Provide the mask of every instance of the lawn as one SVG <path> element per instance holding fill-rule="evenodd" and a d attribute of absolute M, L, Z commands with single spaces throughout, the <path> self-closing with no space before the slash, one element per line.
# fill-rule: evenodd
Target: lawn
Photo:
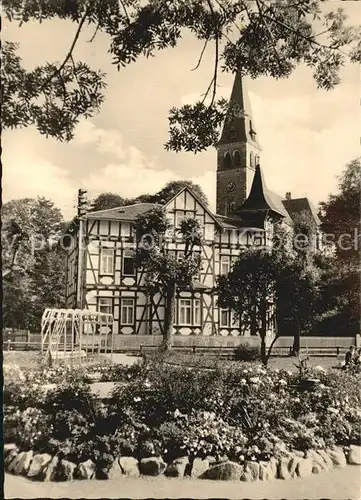
<path fill-rule="evenodd" d="M 14 363 L 24 369 L 37 368 L 39 359 L 39 353 L 34 351 L 11 351 L 3 353 L 4 363 Z M 172 361 L 181 364 L 185 362 L 191 365 L 195 364 L 200 360 L 206 362 L 207 367 L 215 364 L 217 358 L 214 356 L 202 356 L 190 354 L 177 353 L 172 354 Z M 283 369 L 291 371 L 296 370 L 297 358 L 293 357 L 275 356 L 270 358 L 269 366 L 274 369 Z M 343 360 L 343 356 L 336 357 L 318 356 L 310 356 L 310 364 L 315 366 L 319 365 L 325 368 L 337 368 Z M 114 361 L 118 364 L 130 365 L 140 359 L 133 356 L 128 356 L 124 354 L 114 354 Z M 110 362 L 106 359 L 97 357 L 97 359 L 91 360 L 87 365 L 94 363 L 105 362 Z"/>
<path fill-rule="evenodd" d="M 23 369 L 31 369 L 39 367 L 40 357 L 40 352 L 36 351 L 3 351 L 3 357 L 4 363 L 14 363 Z M 103 355 L 97 355 L 93 357 L 89 355 L 86 363 L 83 363 L 87 366 L 94 364 L 109 364 L 110 360 Z"/>

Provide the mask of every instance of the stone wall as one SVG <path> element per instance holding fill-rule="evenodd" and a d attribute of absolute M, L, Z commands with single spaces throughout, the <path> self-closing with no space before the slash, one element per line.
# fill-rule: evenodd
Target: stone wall
<path fill-rule="evenodd" d="M 15 475 L 22 475 L 35 480 L 46 481 L 64 481 L 76 479 L 112 479 L 122 476 L 157 476 L 164 475 L 172 477 L 180 477 L 189 476 L 193 478 L 219 480 L 238 480 L 248 482 L 262 480 L 302 478 L 312 475 L 330 471 L 335 468 L 344 468 L 347 464 L 354 465 L 361 465 L 361 447 L 352 445 L 347 448 L 334 447 L 324 450 L 295 451 L 278 459 L 273 457 L 268 461 L 257 462 L 251 461 L 240 463 L 230 461 L 227 457 L 217 460 L 213 457 L 190 459 L 186 456 L 178 458 L 170 463 L 166 463 L 162 457 L 151 457 L 138 460 L 133 457 L 120 456 L 107 468 L 97 468 L 96 464 L 89 459 L 78 464 L 46 454 L 37 454 L 32 451 L 21 451 L 13 444 L 4 444 L 4 462 L 5 470 Z"/>

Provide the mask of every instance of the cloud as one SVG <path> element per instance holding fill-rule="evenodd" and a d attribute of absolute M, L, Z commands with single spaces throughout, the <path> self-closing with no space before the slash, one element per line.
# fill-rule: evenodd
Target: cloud
<path fill-rule="evenodd" d="M 184 95 L 180 99 L 181 105 L 190 104 L 194 104 L 199 101 L 202 101 L 204 97 L 204 91 L 200 92 L 194 92 Z M 216 99 L 222 98 L 229 99 L 232 89 L 228 86 L 224 86 L 220 85 L 217 89 Z M 210 91 L 207 97 L 204 102 L 206 105 L 210 104 L 212 96 L 212 91 Z"/>
<path fill-rule="evenodd" d="M 149 159 L 138 149 L 133 146 L 126 146 L 122 134 L 118 131 L 111 129 L 106 130 L 97 127 L 88 121 L 83 121 L 78 128 L 75 141 L 79 146 L 94 145 L 98 152 L 112 156 L 113 160 L 94 172 L 88 174 L 84 179 L 84 185 L 95 195 L 107 191 L 116 192 L 125 197 L 135 197 L 145 193 L 154 193 L 161 189 L 167 182 L 184 179 L 182 172 L 176 172 L 170 168 L 162 168 Z M 193 176 L 189 179 L 201 185 L 208 197 L 211 203 L 215 201 L 215 172 L 211 170 L 199 175 Z"/>
<path fill-rule="evenodd" d="M 252 103 L 255 125 L 262 148 L 261 161 L 268 186 L 282 195 L 287 191 L 291 191 L 294 197 L 307 195 L 315 202 L 326 199 L 329 193 L 337 190 L 337 176 L 347 163 L 359 154 L 359 113 L 355 105 L 357 101 L 357 93 L 354 86 L 346 84 L 335 89 L 333 93 L 319 92 L 312 97 L 305 95 L 297 97 L 264 98 L 252 92 L 250 98 Z"/>
<path fill-rule="evenodd" d="M 27 197 L 32 198 L 39 196 L 43 196 L 53 201 L 55 205 L 61 208 L 65 218 L 70 218 L 74 215 L 76 199 L 76 187 L 69 177 L 68 171 L 59 167 L 53 163 L 38 156 L 27 154 L 21 150 L 15 151 L 7 151 L 3 159 L 3 202 L 13 199 L 18 199 Z"/>
<path fill-rule="evenodd" d="M 69 168 L 61 167 L 54 162 L 41 157 L 41 153 L 37 154 L 35 150 L 25 152 L 14 145 L 7 147 L 6 154 L 3 160 L 4 165 L 3 180 L 3 201 L 28 197 L 44 196 L 52 200 L 62 211 L 66 220 L 70 219 L 75 215 L 77 190 L 80 186 L 88 191 L 89 200 L 100 194 L 108 191 L 118 193 L 125 197 L 134 197 L 146 193 L 155 193 L 170 181 L 183 179 L 182 172 L 176 172 L 170 168 L 161 168 L 143 154 L 140 150 L 133 146 L 126 146 L 122 134 L 112 128 L 108 130 L 96 127 L 91 121 L 84 121 L 79 124 L 75 140 L 70 147 L 84 148 L 87 154 L 92 150 L 96 151 L 104 158 L 110 156 L 111 160 L 105 162 L 96 170 L 91 171 L 84 175 L 81 180 L 71 179 Z M 212 203 L 215 197 L 215 176 L 213 171 L 209 171 L 202 174 L 191 177 L 191 180 L 200 184 Z"/>
<path fill-rule="evenodd" d="M 92 145 L 100 154 L 109 154 L 121 160 L 125 159 L 125 148 L 123 142 L 123 138 L 119 131 L 111 129 L 106 130 L 95 126 L 90 120 L 84 120 L 86 119 L 80 121 L 76 129 L 73 145 L 76 146 Z"/>

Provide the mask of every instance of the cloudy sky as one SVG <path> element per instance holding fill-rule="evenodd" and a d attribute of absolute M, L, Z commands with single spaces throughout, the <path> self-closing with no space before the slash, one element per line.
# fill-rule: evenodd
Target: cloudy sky
<path fill-rule="evenodd" d="M 198 59 L 201 45 L 190 36 L 185 36 L 177 48 L 158 53 L 155 58 L 143 59 L 117 72 L 108 53 L 108 38 L 100 34 L 89 44 L 92 30 L 84 30 L 74 56 L 107 73 L 108 88 L 105 102 L 99 114 L 90 120 L 80 122 L 72 143 L 60 143 L 53 139 L 43 137 L 33 128 L 4 132 L 2 136 L 3 156 L 3 201 L 24 197 L 46 196 L 54 201 L 62 210 L 67 219 L 75 214 L 76 193 L 78 188 L 87 189 L 91 197 L 108 190 L 127 197 L 158 191 L 167 181 L 178 179 L 190 179 L 201 185 L 215 208 L 216 153 L 213 149 L 201 154 L 165 152 L 163 144 L 167 141 L 168 111 L 172 106 L 190 102 L 205 91 L 213 74 L 213 54 L 211 48 L 206 54 L 198 71 L 191 71 Z M 301 66 L 286 81 L 261 78 L 249 82 L 249 90 L 256 129 L 263 149 L 261 162 L 268 187 L 282 195 L 290 190 L 294 197 L 308 195 L 316 204 L 337 188 L 337 178 L 347 162 L 360 154 L 360 68 L 356 65 L 347 65 L 342 72 L 342 83 L 332 91 L 317 90 L 310 70 Z M 28 24 L 21 27 L 4 23 L 3 39 L 19 42 L 24 63 L 30 68 L 46 61 L 52 62 L 63 59 L 69 48 L 76 26 L 70 23 L 56 20 L 37 24 Z M 354 23 L 361 18 L 361 2 L 345 2 L 331 1 L 331 7 L 343 6 Z M 233 75 L 221 74 L 219 92 L 228 97 L 233 83 Z"/>

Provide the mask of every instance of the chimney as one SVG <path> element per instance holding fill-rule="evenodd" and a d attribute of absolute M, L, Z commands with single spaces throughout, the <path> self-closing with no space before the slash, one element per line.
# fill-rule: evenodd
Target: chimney
<path fill-rule="evenodd" d="M 291 200 L 291 192 L 286 192 L 285 198 L 287 199 L 285 200 Z"/>

